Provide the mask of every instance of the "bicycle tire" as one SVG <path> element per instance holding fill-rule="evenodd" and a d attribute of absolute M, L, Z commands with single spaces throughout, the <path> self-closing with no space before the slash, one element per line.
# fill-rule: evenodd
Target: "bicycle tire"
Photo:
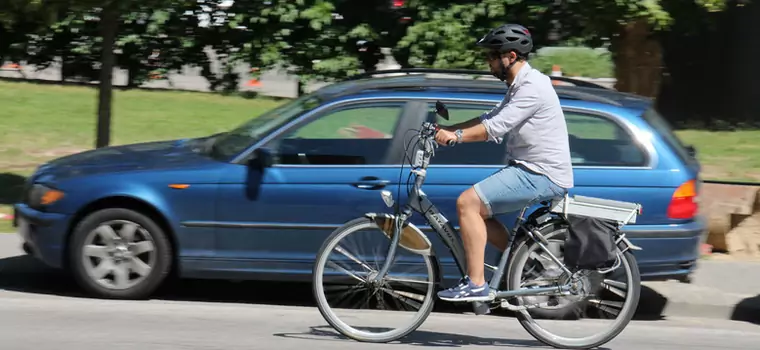
<path fill-rule="evenodd" d="M 343 335 L 360 342 L 385 343 L 400 339 L 417 329 L 427 318 L 432 311 L 435 303 L 436 284 L 438 271 L 435 266 L 431 256 L 422 256 L 430 273 L 429 279 L 431 284 L 427 297 L 413 321 L 405 327 L 382 333 L 371 333 L 358 330 L 348 325 L 337 317 L 327 302 L 322 284 L 322 276 L 328 255 L 341 239 L 358 230 L 369 228 L 377 228 L 381 235 L 380 228 L 373 220 L 366 217 L 361 217 L 349 221 L 331 233 L 319 249 L 312 272 L 312 288 L 318 309 L 325 320 L 336 330 Z"/>
<path fill-rule="evenodd" d="M 547 345 L 561 349 L 588 349 L 597 347 L 610 341 L 619 335 L 626 327 L 635 314 L 639 302 L 641 285 L 641 278 L 636 259 L 630 251 L 626 251 L 622 255 L 623 260 L 621 265 L 626 271 L 627 277 L 632 285 L 628 290 L 621 317 L 615 321 L 615 324 L 609 331 L 582 339 L 566 338 L 552 334 L 533 322 L 533 317 L 529 314 L 530 310 L 517 311 L 516 316 L 522 327 L 536 339 Z M 532 239 L 525 237 L 518 245 L 510 260 L 507 281 L 510 290 L 518 288 L 519 282 L 514 279 L 519 265 L 515 263 L 531 251 L 530 246 L 536 244 Z M 538 230 L 547 240 L 558 239 L 563 239 L 568 226 L 564 221 L 553 221 L 543 225 Z M 620 254 L 622 241 L 617 249 Z"/>

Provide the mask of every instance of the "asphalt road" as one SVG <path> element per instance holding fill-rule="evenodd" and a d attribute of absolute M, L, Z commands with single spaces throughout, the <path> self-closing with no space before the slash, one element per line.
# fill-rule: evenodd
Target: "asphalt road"
<path fill-rule="evenodd" d="M 308 289 L 292 285 L 195 281 L 174 282 L 160 292 L 155 299 L 146 301 L 119 301 L 91 299 L 82 296 L 68 277 L 42 267 L 29 258 L 19 255 L 15 237 L 1 234 L 0 245 L 0 341 L 4 350 L 31 349 L 87 350 L 107 348 L 111 350 L 144 348 L 154 350 L 173 349 L 311 349 L 413 349 L 421 347 L 442 347 L 487 349 L 546 348 L 527 334 L 514 319 L 501 315 L 477 316 L 449 308 L 433 314 L 419 330 L 399 342 L 388 344 L 360 344 L 340 337 L 330 329 L 312 304 Z M 603 347 L 610 349 L 757 349 L 760 342 L 760 326 L 743 322 L 682 318 L 673 318 L 666 320 L 636 320 L 617 338 Z"/>

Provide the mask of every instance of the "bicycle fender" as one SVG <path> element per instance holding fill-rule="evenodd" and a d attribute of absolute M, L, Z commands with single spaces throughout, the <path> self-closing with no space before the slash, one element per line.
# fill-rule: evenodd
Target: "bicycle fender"
<path fill-rule="evenodd" d="M 435 256 L 433 249 L 432 244 L 426 235 L 417 227 L 412 223 L 406 222 L 402 230 L 402 235 L 399 241 L 399 246 L 413 253 L 425 256 Z M 392 239 L 394 232 L 394 224 L 396 219 L 396 215 L 385 213 L 366 213 L 364 216 L 374 221 L 381 230 L 383 231 L 387 238 Z"/>

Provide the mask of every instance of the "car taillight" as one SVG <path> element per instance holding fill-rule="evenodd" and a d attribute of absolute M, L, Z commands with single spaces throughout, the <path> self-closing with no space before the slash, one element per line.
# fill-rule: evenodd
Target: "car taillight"
<path fill-rule="evenodd" d="M 696 200 L 696 180 L 689 180 L 677 188 L 673 194 L 667 213 L 668 217 L 672 219 L 688 219 L 692 218 L 697 214 L 698 206 Z"/>

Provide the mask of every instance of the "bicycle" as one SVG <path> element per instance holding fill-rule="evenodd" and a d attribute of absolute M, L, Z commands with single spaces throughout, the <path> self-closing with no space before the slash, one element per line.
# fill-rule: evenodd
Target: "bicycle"
<path fill-rule="evenodd" d="M 418 140 L 409 178 L 415 176 L 413 188 L 407 188 L 408 198 L 402 210 L 397 204 L 395 213 L 369 213 L 349 221 L 337 229 L 327 238 L 318 252 L 313 270 L 313 291 L 320 313 L 331 326 L 343 335 L 360 342 L 390 342 L 406 336 L 422 325 L 432 311 L 436 297 L 434 293 L 441 288 L 441 268 L 431 242 L 419 228 L 409 221 L 414 212 L 421 214 L 451 253 L 461 276 L 465 276 L 466 262 L 463 248 L 455 229 L 434 205 L 421 188 L 426 178 L 426 170 L 437 146 L 433 138 L 439 129 L 435 123 L 425 121 L 417 132 Z M 638 305 L 640 288 L 640 277 L 636 260 L 631 251 L 642 249 L 631 243 L 619 229 L 610 238 L 614 243 L 615 258 L 613 267 L 591 270 L 571 270 L 549 249 L 550 241 L 563 242 L 570 226 L 567 219 L 568 215 L 579 215 L 617 221 L 619 227 L 633 222 L 642 209 L 639 204 L 577 196 L 546 199 L 526 218 L 525 213 L 531 205 L 524 207 L 518 215 L 514 229 L 509 231 L 509 245 L 501 255 L 498 266 L 485 266 L 495 274 L 489 279 L 491 302 L 472 302 L 476 315 L 483 315 L 498 307 L 515 312 L 522 327 L 536 339 L 555 348 L 592 348 L 608 342 L 614 338 L 627 326 Z M 626 298 L 618 313 L 621 317 L 609 331 L 583 338 L 568 338 L 551 333 L 536 323 L 535 315 L 568 317 L 567 306 L 551 309 L 559 305 L 557 301 L 526 303 L 521 298 L 584 297 L 590 295 L 594 282 L 600 280 L 598 274 L 608 273 L 622 266 L 628 282 L 601 279 L 604 289 Z M 338 272 L 347 274 L 347 279 L 361 282 L 370 295 L 361 305 L 368 305 L 375 301 L 385 309 L 384 296 L 393 296 L 398 307 L 415 306 L 419 310 L 406 326 L 374 333 L 351 326 L 337 316 L 327 300 L 327 293 L 344 291 L 342 295 L 356 291 L 357 287 L 339 289 L 330 284 L 328 289 L 322 284 L 335 276 L 323 277 L 326 265 L 335 268 Z M 376 228 L 384 232 L 380 239 L 385 242 L 390 241 L 384 261 L 375 264 L 374 269 L 370 263 L 359 261 L 360 254 L 351 254 L 343 245 L 337 247 L 341 241 L 365 228 Z M 520 280 L 521 268 L 534 250 L 549 255 L 544 261 L 554 262 L 553 276 L 544 287 L 523 287 Z M 423 270 L 431 275 L 425 280 L 415 278 L 416 274 L 406 274 L 400 278 L 386 277 L 391 267 L 400 266 L 424 266 Z M 390 290 L 390 282 L 406 283 L 410 285 L 424 285 L 425 290 L 418 293 Z M 395 203 L 390 191 L 384 190 L 380 197 L 390 209 Z M 342 262 L 329 264 L 327 259 L 334 248 L 343 257 Z M 384 318 L 384 313 L 372 314 L 373 322 Z M 424 263 L 415 265 L 407 261 L 417 257 Z M 358 271 L 349 271 L 345 264 L 355 264 Z M 378 248 L 378 245 L 365 243 L 357 246 Z M 409 255 L 396 262 L 401 252 Z M 507 288 L 499 288 L 503 277 Z M 518 299 L 518 304 L 511 303 L 509 299 Z M 420 297 L 428 298 L 420 302 Z M 600 302 L 598 307 L 606 306 Z"/>

